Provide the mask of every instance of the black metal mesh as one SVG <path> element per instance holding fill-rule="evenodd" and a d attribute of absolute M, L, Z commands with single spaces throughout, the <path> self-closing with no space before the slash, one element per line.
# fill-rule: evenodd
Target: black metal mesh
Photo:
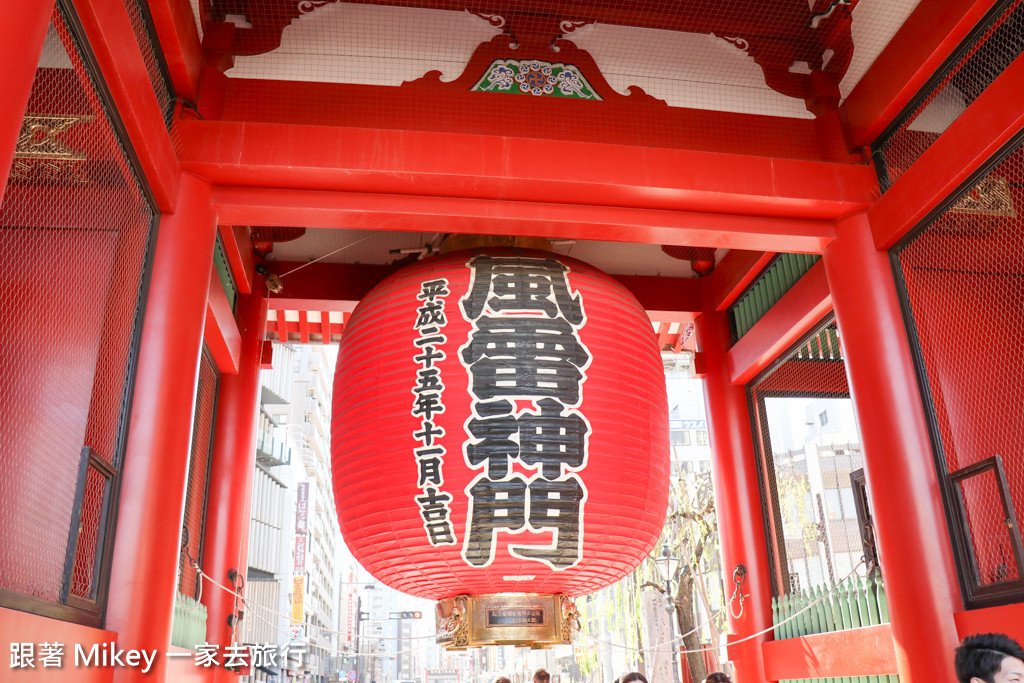
<path fill-rule="evenodd" d="M 157 41 L 148 8 L 141 0 L 123 0 L 131 22 L 136 39 L 142 53 L 151 84 L 164 117 L 165 124 L 170 128 L 173 120 L 175 97 L 171 80 L 162 59 L 162 54 Z"/>
<path fill-rule="evenodd" d="M 1024 49 L 1024 2 L 1020 0 L 998 2 L 974 33 L 965 40 L 963 45 L 938 73 L 926 91 L 926 95 L 914 104 L 912 110 L 902 116 L 896 129 L 882 137 L 874 146 L 876 158 L 885 163 L 881 173 L 883 190 L 900 177 L 931 145 L 939 136 Z"/>
<path fill-rule="evenodd" d="M 186 534 L 183 541 L 189 555 L 200 563 L 205 531 L 206 509 L 210 462 L 214 438 L 217 393 L 219 382 L 219 371 L 208 351 L 204 351 L 201 362 L 196 396 L 183 525 Z M 184 560 L 180 566 L 178 591 L 199 599 L 200 581 L 195 569 Z"/>
<path fill-rule="evenodd" d="M 1020 358 L 1024 342 L 1024 226 L 1020 212 L 1024 179 L 1024 152 L 1019 144 L 981 180 L 962 188 L 950 207 L 921 229 L 906 245 L 896 252 L 910 325 L 917 344 L 926 399 L 932 406 L 930 413 L 941 475 L 951 475 L 950 502 L 963 506 L 962 519 L 954 519 L 954 533 L 961 558 L 960 571 L 974 587 L 1010 581 L 1020 576 L 1021 568 L 1015 554 L 1018 525 L 1009 513 L 1024 504 L 1024 375 Z M 957 476 L 998 455 L 1005 471 L 1007 507 L 1005 511 L 999 487 L 991 475 L 983 473 L 961 480 Z"/>
<path fill-rule="evenodd" d="M 749 387 L 756 447 L 759 461 L 774 596 L 781 596 L 796 591 L 834 585 L 849 574 L 865 555 L 858 501 L 864 499 L 853 479 L 863 467 L 859 432 L 849 392 L 836 326 L 831 322 L 815 331 L 781 363 Z"/>
<path fill-rule="evenodd" d="M 10 422 L 1 437 L 0 499 L 6 501 L 0 514 L 0 588 L 49 602 L 61 601 L 68 594 L 93 599 L 98 550 L 103 547 L 104 511 L 108 509 L 109 486 L 100 486 L 119 463 L 124 430 L 126 388 L 130 374 L 141 287 L 153 217 L 77 46 L 57 9 L 37 71 L 0 212 L 0 273 L 4 294 L 0 307 L 0 327 L 6 331 L 0 344 L 0 409 Z M 86 445 L 91 455 L 79 489 L 80 467 Z M 70 527 L 80 510 L 80 527 Z"/>

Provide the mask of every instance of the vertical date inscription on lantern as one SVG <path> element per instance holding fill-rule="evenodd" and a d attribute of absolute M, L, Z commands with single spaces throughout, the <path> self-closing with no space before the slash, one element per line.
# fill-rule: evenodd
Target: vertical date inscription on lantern
<path fill-rule="evenodd" d="M 502 608 L 498 609 L 487 609 L 486 627 L 507 627 L 540 626 L 544 625 L 545 610 L 540 608 Z"/>

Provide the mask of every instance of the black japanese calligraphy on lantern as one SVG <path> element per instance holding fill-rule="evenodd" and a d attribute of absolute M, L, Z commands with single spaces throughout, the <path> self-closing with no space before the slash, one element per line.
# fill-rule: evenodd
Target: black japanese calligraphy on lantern
<path fill-rule="evenodd" d="M 413 329 L 419 334 L 413 341 L 415 352 L 413 359 L 418 366 L 414 385 L 411 390 L 413 397 L 411 414 L 417 421 L 411 436 L 419 443 L 413 450 L 417 474 L 417 486 L 422 493 L 414 497 L 418 506 L 428 540 L 432 546 L 456 544 L 456 540 L 450 518 L 451 495 L 443 491 L 443 464 L 446 450 L 439 442 L 445 431 L 436 422 L 435 418 L 446 410 L 443 398 L 445 388 L 438 363 L 446 358 L 443 347 L 447 340 L 443 330 L 447 323 L 444 298 L 450 294 L 447 279 L 442 278 L 421 283 Z"/>
<path fill-rule="evenodd" d="M 507 546 L 513 557 L 541 562 L 558 571 L 571 567 L 582 561 L 584 505 L 588 494 L 580 473 L 587 464 L 587 446 L 591 427 L 581 411 L 582 388 L 592 356 L 579 337 L 579 330 L 586 322 L 582 294 L 571 291 L 568 266 L 547 258 L 478 256 L 466 264 L 471 270 L 470 288 L 460 302 L 463 317 L 473 325 L 466 344 L 459 349 L 459 356 L 469 375 L 469 391 L 473 399 L 471 416 L 465 423 L 464 459 L 469 467 L 481 471 L 466 488 L 469 506 L 462 556 L 470 566 L 485 567 L 495 560 L 499 534 L 529 532 L 543 536 L 540 540 Z M 534 474 L 525 476 L 512 468 L 515 463 Z"/>

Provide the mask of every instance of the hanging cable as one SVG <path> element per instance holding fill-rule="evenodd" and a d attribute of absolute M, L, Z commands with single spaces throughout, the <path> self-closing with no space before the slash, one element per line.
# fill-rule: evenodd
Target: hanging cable
<path fill-rule="evenodd" d="M 234 590 L 218 582 L 197 567 L 197 571 L 203 579 L 208 581 L 216 587 L 235 596 L 236 598 L 241 600 L 242 604 L 251 610 L 252 609 L 262 610 L 265 612 L 284 619 L 291 620 L 291 615 L 278 612 L 271 608 L 255 604 L 249 605 L 245 598 Z M 361 634 L 318 627 L 321 631 L 333 634 L 382 641 L 393 641 L 422 640 L 427 639 L 436 640 L 436 634 L 425 636 L 411 636 L 407 638 L 394 638 Z"/>
<path fill-rule="evenodd" d="M 343 246 L 308 262 L 296 267 L 289 271 L 278 276 L 279 278 L 283 278 L 301 269 L 335 254 L 359 244 L 377 235 L 381 231 L 374 231 L 373 233 L 351 243 Z"/>
<path fill-rule="evenodd" d="M 795 619 L 811 609 L 842 586 L 845 582 L 855 574 L 859 576 L 858 569 L 862 566 L 867 565 L 868 569 L 865 575 L 870 575 L 874 568 L 874 562 L 869 563 L 862 559 L 849 573 L 827 591 L 797 612 L 765 629 L 736 640 L 724 643 L 719 647 L 727 647 L 750 640 L 772 631 L 781 625 Z M 656 649 L 667 645 L 674 645 L 679 638 L 647 648 L 632 648 L 625 646 L 620 646 L 602 641 L 581 630 L 580 634 L 595 641 L 610 645 L 630 652 L 659 651 Z M 716 650 L 711 646 L 689 650 L 679 650 L 679 654 L 697 653 Z M 731 600 L 723 609 L 729 606 Z"/>

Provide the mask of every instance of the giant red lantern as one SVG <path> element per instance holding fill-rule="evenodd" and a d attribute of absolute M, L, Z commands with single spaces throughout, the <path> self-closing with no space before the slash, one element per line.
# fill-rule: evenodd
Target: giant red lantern
<path fill-rule="evenodd" d="M 635 569 L 659 538 L 667 509 L 669 456 L 667 403 L 663 367 L 649 318 L 631 293 L 607 275 L 580 261 L 541 251 L 514 249 L 457 251 L 426 259 L 391 276 L 362 299 L 345 328 L 335 375 L 332 428 L 333 479 L 342 533 L 354 557 L 380 581 L 408 594 L 439 600 L 465 595 L 509 594 L 582 595 L 609 585 Z M 527 624 L 534 612 L 505 609 Z M 523 642 L 524 638 L 507 636 L 491 642 Z M 507 625 L 501 609 L 486 612 Z"/>

